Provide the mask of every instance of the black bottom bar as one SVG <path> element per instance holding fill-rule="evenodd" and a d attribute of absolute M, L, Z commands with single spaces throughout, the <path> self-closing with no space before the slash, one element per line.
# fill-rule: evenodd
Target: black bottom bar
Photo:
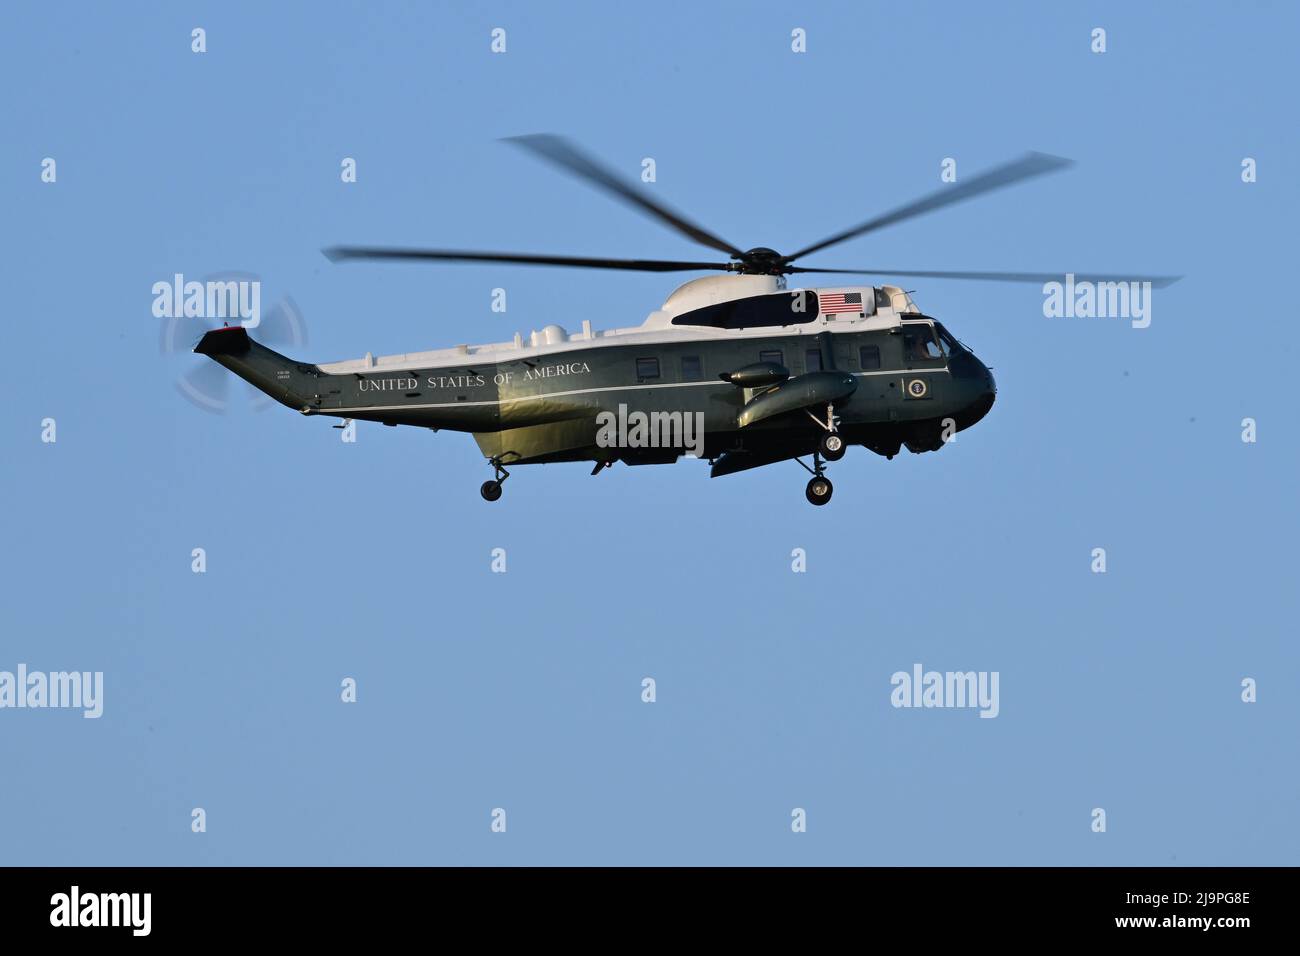
<path fill-rule="evenodd" d="M 80 944 L 137 937 L 180 943 L 277 939 L 372 942 L 419 937 L 461 939 L 465 930 L 495 944 L 513 935 L 532 945 L 563 936 L 615 933 L 607 938 L 678 940 L 726 931 L 732 943 L 751 938 L 765 943 L 786 934 L 807 940 L 842 931 L 882 939 L 899 931 L 926 943 L 950 938 L 979 941 L 1103 936 L 1181 942 L 1199 938 L 1228 942 L 1258 931 L 1283 932 L 1289 920 L 1283 909 L 1295 870 L 1248 868 L 1049 868 L 675 869 L 199 868 L 119 869 L 30 868 L 0 870 L 0 916 L 6 941 L 35 936 L 52 941 L 75 934 Z"/>

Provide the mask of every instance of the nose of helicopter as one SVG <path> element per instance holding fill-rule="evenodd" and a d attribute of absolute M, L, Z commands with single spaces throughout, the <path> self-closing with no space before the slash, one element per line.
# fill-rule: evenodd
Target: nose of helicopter
<path fill-rule="evenodd" d="M 987 399 L 990 408 L 996 396 L 997 390 L 996 382 L 991 370 L 981 362 L 979 364 L 983 374 L 984 380 L 982 397 Z"/>
<path fill-rule="evenodd" d="M 950 369 L 956 382 L 960 382 L 964 404 L 954 417 L 959 430 L 971 427 L 988 414 L 996 398 L 996 383 L 991 370 L 972 354 L 967 353 L 959 357 L 954 356 L 955 361 L 950 361 Z"/>
<path fill-rule="evenodd" d="M 996 387 L 989 373 L 987 386 L 963 411 L 958 417 L 958 428 L 967 428 L 975 424 L 988 414 L 996 400 Z"/>
<path fill-rule="evenodd" d="M 982 381 L 980 385 L 981 390 L 970 410 L 973 414 L 971 424 L 978 422 L 990 411 L 996 398 L 997 389 L 994 377 L 990 369 L 983 363 L 976 360 L 982 373 Z"/>

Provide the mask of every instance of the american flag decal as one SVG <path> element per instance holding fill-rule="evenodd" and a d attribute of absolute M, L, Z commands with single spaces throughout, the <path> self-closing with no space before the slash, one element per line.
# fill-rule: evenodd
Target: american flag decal
<path fill-rule="evenodd" d="M 824 314 L 847 313 L 863 313 L 862 293 L 821 293 L 819 297 L 820 312 Z"/>

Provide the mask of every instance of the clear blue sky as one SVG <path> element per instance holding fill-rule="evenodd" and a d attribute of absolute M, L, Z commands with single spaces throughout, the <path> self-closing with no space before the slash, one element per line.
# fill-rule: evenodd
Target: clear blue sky
<path fill-rule="evenodd" d="M 552 863 L 1295 864 L 1300 856 L 1294 253 L 1297 205 L 1294 42 L 1300 17 L 1290 3 L 778 4 L 10 4 L 0 42 L 6 344 L 0 669 L 103 670 L 105 715 L 0 710 L 0 864 Z M 703 462 L 589 474 L 583 465 L 518 468 L 495 506 L 477 496 L 488 470 L 469 436 L 359 424 L 357 442 L 279 407 L 213 416 L 182 400 L 174 383 L 204 358 L 159 354 L 152 283 L 236 269 L 261 274 L 267 299 L 290 293 L 308 321 L 312 362 L 503 339 L 548 324 L 636 325 L 676 285 L 674 277 L 505 267 L 331 266 L 318 249 L 341 241 L 696 259 L 701 249 L 496 141 L 536 130 L 568 134 L 634 179 L 644 156 L 657 160 L 655 191 L 734 243 L 793 249 L 934 188 L 945 156 L 966 176 L 1032 148 L 1077 159 L 1075 170 L 853 241 L 820 256 L 831 265 L 925 269 L 1130 270 L 1186 276 L 1157 297 L 1149 330 L 1113 320 L 1045 319 L 1038 287 L 913 280 L 917 300 L 995 368 L 1000 398 L 988 418 L 941 453 L 885 460 L 858 448 L 833 467 L 835 501 L 814 510 L 793 462 L 710 482 Z M 889 676 L 914 665 L 1000 672 L 1001 714 L 891 708 Z M 342 157 L 358 159 L 359 183 L 339 182 Z M 508 53 L 489 53 L 489 30 L 507 29 Z M 1094 547 L 1108 549 L 1108 574 L 1089 572 Z M 489 833 L 492 808 L 507 809 L 508 833 Z M 792 28 L 807 29 L 809 53 L 790 53 Z M 808 833 L 790 833 L 791 808 L 807 809 Z M 191 808 L 207 810 L 208 833 L 190 833 Z M 1258 680 L 1258 703 L 1240 702 L 1242 678 Z M 1108 30 L 1108 53 L 1089 52 L 1095 26 Z M 508 289 L 508 313 L 489 311 L 495 286 Z M 207 54 L 189 51 L 193 27 L 207 29 Z M 57 159 L 57 184 L 40 182 L 42 158 Z M 208 573 L 190 573 L 194 547 L 207 549 Z M 338 699 L 346 676 L 360 686 L 355 706 Z M 1240 182 L 1245 156 L 1258 160 L 1258 183 Z M 1258 419 L 1258 443 L 1240 441 L 1245 416 Z M 790 572 L 793 548 L 807 550 L 808 573 Z M 489 572 L 496 547 L 507 549 L 508 573 Z M 57 419 L 57 444 L 40 442 L 45 417 Z M 1090 832 L 1094 806 L 1107 811 L 1107 833 Z M 645 676 L 657 680 L 657 703 L 640 702 Z"/>

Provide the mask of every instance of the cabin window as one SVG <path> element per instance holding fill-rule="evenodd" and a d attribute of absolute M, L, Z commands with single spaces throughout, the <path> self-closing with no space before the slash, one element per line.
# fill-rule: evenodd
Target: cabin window
<path fill-rule="evenodd" d="M 859 357 L 861 369 L 865 371 L 876 370 L 881 369 L 881 359 L 879 346 L 873 345 L 868 346 L 863 346 L 859 348 Z"/>
<path fill-rule="evenodd" d="M 703 379 L 703 372 L 701 359 L 697 356 L 683 356 L 681 359 L 681 372 L 683 381 L 699 381 Z"/>
<path fill-rule="evenodd" d="M 810 290 L 794 290 L 794 291 L 754 296 L 713 304 L 678 315 L 672 321 L 672 325 L 687 325 L 731 329 L 786 326 L 811 322 L 817 318 L 820 309 L 817 294 Z"/>
<path fill-rule="evenodd" d="M 942 362 L 943 357 L 932 326 L 926 324 L 907 325 L 903 326 L 904 360 L 910 365 L 929 365 Z"/>
<path fill-rule="evenodd" d="M 823 368 L 822 361 L 822 357 L 820 349 L 807 349 L 805 355 L 806 363 L 806 371 L 810 372 L 815 371 L 821 371 Z"/>
<path fill-rule="evenodd" d="M 759 352 L 759 361 L 774 363 L 784 367 L 784 359 L 782 350 L 765 350 Z"/>
<path fill-rule="evenodd" d="M 658 358 L 638 358 L 636 361 L 636 370 L 638 381 L 644 381 L 652 379 L 658 379 L 660 376 L 660 368 Z"/>

